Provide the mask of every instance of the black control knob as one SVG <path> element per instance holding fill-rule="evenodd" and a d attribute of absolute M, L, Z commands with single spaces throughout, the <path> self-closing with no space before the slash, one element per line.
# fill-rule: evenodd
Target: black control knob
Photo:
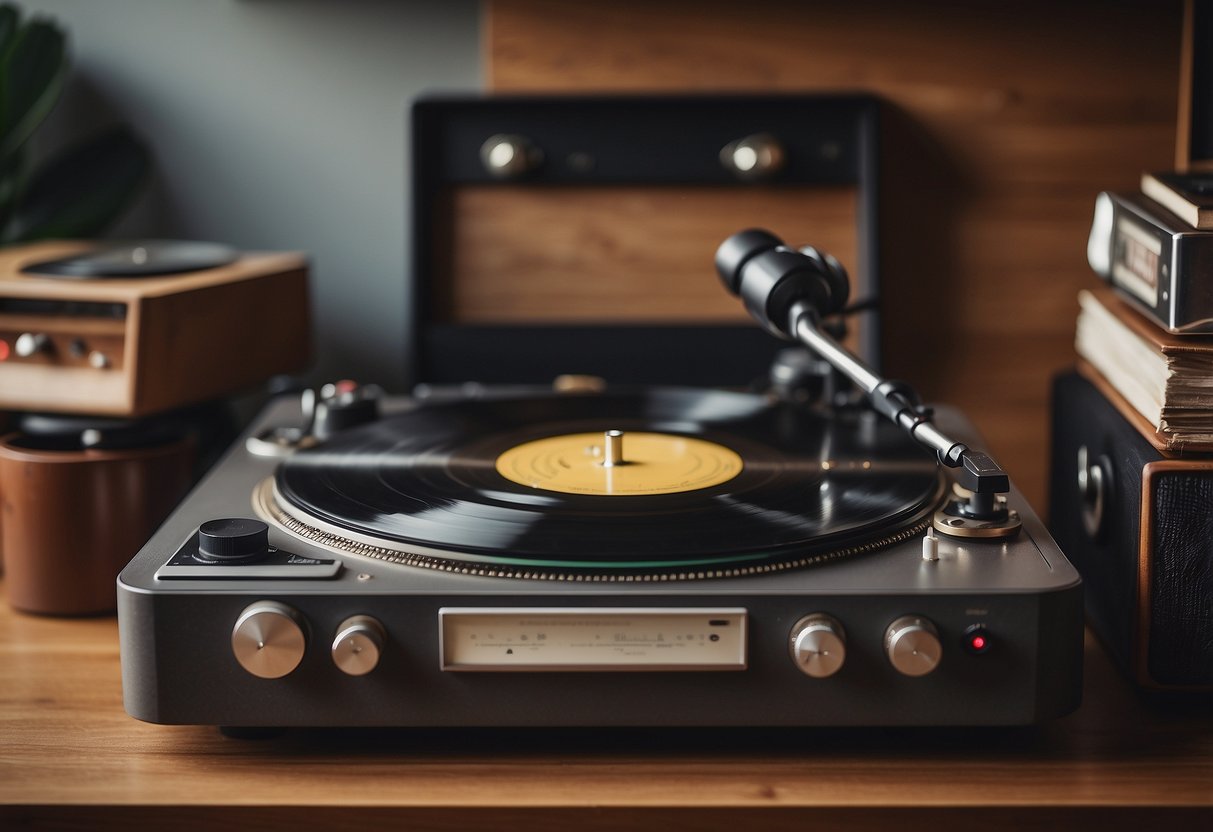
<path fill-rule="evenodd" d="M 198 549 L 200 557 L 206 560 L 230 562 L 253 559 L 265 554 L 268 549 L 268 526 L 263 522 L 257 520 L 242 518 L 226 518 L 207 521 L 200 526 L 198 533 Z"/>

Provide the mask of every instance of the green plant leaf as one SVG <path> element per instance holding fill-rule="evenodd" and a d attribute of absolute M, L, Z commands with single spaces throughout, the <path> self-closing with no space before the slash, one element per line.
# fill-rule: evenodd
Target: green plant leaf
<path fill-rule="evenodd" d="M 144 143 L 126 127 L 118 127 L 71 149 L 51 160 L 35 173 L 19 200 L 11 220 L 3 234 L 3 242 L 38 239 L 91 237 L 105 229 L 132 200 L 145 180 L 150 166 L 150 154 Z"/>
<path fill-rule="evenodd" d="M 0 158 L 8 156 L 24 143 L 54 107 L 62 90 L 67 73 L 66 37 L 60 28 L 47 20 L 35 20 L 20 28 L 0 59 Z"/>
<path fill-rule="evenodd" d="M 5 3 L 0 6 L 0 57 L 6 53 L 11 44 L 20 24 L 20 12 L 13 4 Z"/>
<path fill-rule="evenodd" d="M 23 146 L 10 156 L 4 159 L 0 159 L 0 229 L 5 228 L 10 220 L 19 194 L 23 191 L 26 178 L 25 173 L 25 158 L 28 153 L 28 148 Z"/>

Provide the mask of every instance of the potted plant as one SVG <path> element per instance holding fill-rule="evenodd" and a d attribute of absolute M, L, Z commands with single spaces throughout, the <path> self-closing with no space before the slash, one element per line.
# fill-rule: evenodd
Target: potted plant
<path fill-rule="evenodd" d="M 150 161 L 147 147 L 126 126 L 115 127 L 73 145 L 31 170 L 29 147 L 30 139 L 60 98 L 70 66 L 66 34 L 54 21 L 44 18 L 23 19 L 20 12 L 12 3 L 0 5 L 0 245 L 39 239 L 91 237 L 101 232 L 129 205 L 147 177 Z"/>

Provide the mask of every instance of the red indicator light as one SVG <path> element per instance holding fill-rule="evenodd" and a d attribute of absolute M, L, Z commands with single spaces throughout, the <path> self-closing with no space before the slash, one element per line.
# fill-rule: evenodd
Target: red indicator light
<path fill-rule="evenodd" d="M 975 624 L 967 628 L 962 638 L 961 644 L 970 654 L 977 655 L 989 652 L 992 646 L 991 638 L 983 624 Z"/>
<path fill-rule="evenodd" d="M 7 341 L 0 339 L 0 362 L 7 360 L 10 354 L 10 348 Z"/>

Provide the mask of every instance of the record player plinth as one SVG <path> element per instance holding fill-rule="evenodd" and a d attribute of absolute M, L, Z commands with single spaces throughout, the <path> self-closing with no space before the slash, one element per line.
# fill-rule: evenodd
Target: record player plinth
<path fill-rule="evenodd" d="M 1082 608 L 1079 578 L 1015 488 L 1006 497 L 1023 524 L 1015 539 L 937 538 L 937 560 L 923 560 L 921 538 L 945 490 L 934 460 L 890 423 L 856 415 L 791 410 L 756 395 L 675 390 L 428 404 L 386 399 L 383 418 L 281 459 L 235 447 L 120 575 L 119 596 L 125 707 L 146 721 L 234 726 L 690 726 L 997 725 L 1037 723 L 1076 707 L 1081 682 Z M 630 458 L 637 432 L 702 440 L 738 453 L 744 467 L 734 478 L 695 489 L 642 496 L 567 493 L 514 482 L 498 473 L 500 455 L 545 437 L 596 436 L 578 451 L 591 454 L 607 430 L 624 430 Z M 272 680 L 247 671 L 233 648 L 233 630 L 253 605 L 272 606 L 304 636 L 296 665 Z M 255 517 L 269 522 L 270 555 L 248 563 L 209 563 L 196 557 L 198 525 L 213 519 Z M 372 671 L 352 677 L 333 650 L 355 615 L 381 634 Z M 249 430 L 249 437 L 302 420 L 297 401 L 277 400 Z M 974 432 L 956 410 L 938 409 L 940 428 L 969 440 Z"/>

